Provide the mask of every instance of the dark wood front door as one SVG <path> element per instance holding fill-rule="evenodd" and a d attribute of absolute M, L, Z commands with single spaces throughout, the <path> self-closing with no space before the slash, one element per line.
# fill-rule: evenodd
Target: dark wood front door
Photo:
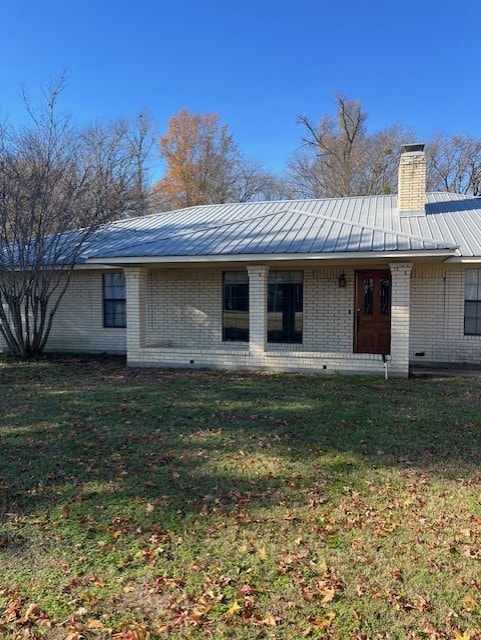
<path fill-rule="evenodd" d="M 373 270 L 356 272 L 355 329 L 355 343 L 354 348 L 355 352 L 360 353 L 389 354 L 391 337 L 391 276 L 390 271 Z"/>

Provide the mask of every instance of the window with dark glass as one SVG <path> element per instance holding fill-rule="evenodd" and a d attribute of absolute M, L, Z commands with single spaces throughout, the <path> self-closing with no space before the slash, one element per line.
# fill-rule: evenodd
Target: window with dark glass
<path fill-rule="evenodd" d="M 249 341 L 249 290 L 248 275 L 246 271 L 242 272 L 231 271 L 233 272 L 224 272 L 223 277 L 223 341 Z"/>
<path fill-rule="evenodd" d="M 391 292 L 391 279 L 387 277 L 379 279 L 379 285 L 376 286 L 375 278 L 369 275 L 362 279 L 364 290 L 363 302 L 364 306 L 363 312 L 365 316 L 382 315 L 390 316 Z"/>
<path fill-rule="evenodd" d="M 267 318 L 268 342 L 275 343 L 302 343 L 303 327 L 303 271 L 270 271 L 268 283 L 268 313 Z"/>
<path fill-rule="evenodd" d="M 391 301 L 391 278 L 386 277 L 380 279 L 380 315 L 390 315 Z"/>
<path fill-rule="evenodd" d="M 111 274 L 104 274 L 103 279 L 103 301 L 104 327 L 114 327 L 121 328 L 126 327 L 126 296 L 125 277 L 123 273 L 113 273 Z"/>
<path fill-rule="evenodd" d="M 464 326 L 464 335 L 481 335 L 481 269 L 466 269 L 465 276 L 465 303 Z"/>
<path fill-rule="evenodd" d="M 374 278 L 369 276 L 364 278 L 364 315 L 373 315 L 373 306 L 374 284 Z"/>

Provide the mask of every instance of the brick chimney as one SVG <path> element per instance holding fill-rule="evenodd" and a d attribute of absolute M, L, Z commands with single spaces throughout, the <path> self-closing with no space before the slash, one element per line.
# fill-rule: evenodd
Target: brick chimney
<path fill-rule="evenodd" d="M 408 212 L 412 214 L 425 215 L 426 189 L 426 160 L 424 152 L 424 144 L 409 144 L 401 146 L 401 154 L 398 175 L 398 208 L 400 213 L 404 212 Z"/>

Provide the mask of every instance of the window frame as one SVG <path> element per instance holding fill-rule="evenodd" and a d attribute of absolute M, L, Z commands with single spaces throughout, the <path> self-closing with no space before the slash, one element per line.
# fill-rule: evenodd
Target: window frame
<path fill-rule="evenodd" d="M 267 291 L 267 344 L 303 344 L 304 336 L 304 271 L 297 269 L 289 270 L 275 270 L 269 271 Z M 282 327 L 280 331 L 269 327 L 270 321 L 272 322 L 274 313 L 282 313 Z M 282 310 L 272 308 L 277 306 L 277 300 L 280 296 Z M 299 322 L 298 314 L 300 314 L 300 330 L 296 330 L 296 321 Z M 281 296 L 274 290 L 280 285 Z M 291 325 L 291 329 L 285 329 L 286 322 Z M 289 291 L 289 297 L 285 296 L 285 291 Z M 275 337 L 276 333 L 280 333 L 279 337 Z"/>
<path fill-rule="evenodd" d="M 114 272 L 116 273 L 104 273 L 102 278 L 103 322 L 103 328 L 114 329 L 123 329 L 127 327 L 126 308 L 126 285 L 124 273 Z M 111 284 L 106 281 L 111 277 L 117 277 L 121 276 L 121 283 Z M 114 289 L 120 289 L 121 295 L 112 295 Z M 115 307 L 114 311 L 108 309 L 109 305 Z M 121 321 L 115 321 L 120 315 Z M 119 312 L 118 307 L 122 310 Z"/>
<path fill-rule="evenodd" d="M 477 268 L 465 269 L 464 288 L 464 323 L 463 330 L 465 336 L 481 336 L 481 269 Z M 475 330 L 468 330 L 468 324 L 473 324 L 474 321 Z M 475 313 L 468 313 L 468 309 L 474 308 L 476 309 Z"/>
<path fill-rule="evenodd" d="M 227 343 L 236 342 L 248 343 L 250 335 L 249 289 L 249 279 L 247 271 L 228 270 L 222 272 L 222 341 Z M 227 286 L 232 286 L 237 284 L 246 287 L 245 293 L 241 296 L 238 295 L 234 296 L 234 300 L 243 302 L 238 308 L 226 308 L 226 304 L 228 297 Z M 226 327 L 226 312 L 230 311 L 246 314 L 246 328 L 240 327 Z M 227 332 L 230 330 L 234 335 L 234 337 L 228 337 Z M 242 333 L 244 337 L 239 337 L 239 333 Z M 226 281 L 232 277 L 232 282 Z"/>

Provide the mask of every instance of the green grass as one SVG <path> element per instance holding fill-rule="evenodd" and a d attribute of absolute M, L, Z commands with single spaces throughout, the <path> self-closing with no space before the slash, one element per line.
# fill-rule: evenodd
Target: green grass
<path fill-rule="evenodd" d="M 380 378 L 179 371 L 129 370 L 117 359 L 64 358 L 22 364 L 4 357 L 0 364 L 0 637 L 9 640 L 20 638 L 150 640 L 158 638 L 275 639 L 481 638 L 481 385 L 477 379 L 384 380 Z"/>

